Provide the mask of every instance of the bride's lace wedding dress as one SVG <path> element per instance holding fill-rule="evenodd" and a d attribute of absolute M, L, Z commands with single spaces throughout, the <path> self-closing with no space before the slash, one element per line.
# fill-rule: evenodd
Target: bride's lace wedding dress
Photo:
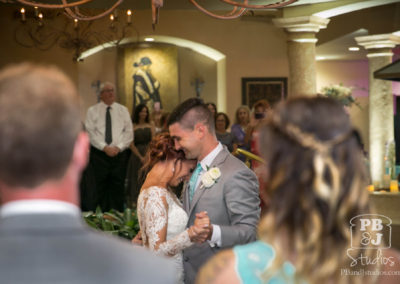
<path fill-rule="evenodd" d="M 185 230 L 188 219 L 187 213 L 183 209 L 180 202 L 174 194 L 164 188 L 153 186 L 141 191 L 138 200 L 138 217 L 142 236 L 143 244 L 151 250 L 163 255 L 172 257 L 176 265 L 178 272 L 178 283 L 183 283 L 183 273 L 182 250 L 192 245 L 187 230 Z M 166 241 L 160 244 L 160 235 L 166 233 Z"/>

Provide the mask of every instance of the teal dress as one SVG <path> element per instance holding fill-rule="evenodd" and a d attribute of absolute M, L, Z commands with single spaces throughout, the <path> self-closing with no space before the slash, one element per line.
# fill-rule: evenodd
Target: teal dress
<path fill-rule="evenodd" d="M 270 267 L 275 257 L 275 252 L 272 246 L 262 241 L 257 241 L 252 243 L 234 247 L 233 250 L 236 260 L 236 270 L 239 278 L 243 284 L 262 284 L 260 283 L 277 284 L 294 283 L 295 268 L 290 262 L 284 262 L 283 267 L 268 279 L 263 281 L 262 277 L 263 273 Z"/>

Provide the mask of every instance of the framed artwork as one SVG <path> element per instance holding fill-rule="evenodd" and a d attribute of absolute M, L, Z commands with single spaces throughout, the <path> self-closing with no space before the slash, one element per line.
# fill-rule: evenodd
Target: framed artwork
<path fill-rule="evenodd" d="M 253 106 L 258 100 L 264 99 L 268 101 L 271 106 L 284 99 L 287 97 L 287 77 L 254 77 L 252 78 L 242 78 L 242 104 L 249 106 L 250 110 Z"/>
<path fill-rule="evenodd" d="M 118 93 L 123 104 L 132 112 L 138 104 L 146 104 L 151 112 L 155 104 L 159 104 L 160 107 L 166 111 L 171 111 L 178 103 L 178 75 L 177 52 L 176 46 L 172 46 L 160 44 L 153 45 L 144 47 L 140 45 L 134 45 L 121 48 L 118 49 L 118 71 L 117 75 L 118 79 Z"/>

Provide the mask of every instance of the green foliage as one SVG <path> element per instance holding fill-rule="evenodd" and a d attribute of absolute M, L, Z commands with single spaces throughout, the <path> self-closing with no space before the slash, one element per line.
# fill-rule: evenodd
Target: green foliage
<path fill-rule="evenodd" d="M 95 212 L 89 211 L 82 214 L 84 219 L 89 226 L 97 230 L 100 230 L 110 234 L 122 237 L 130 240 L 138 233 L 139 229 L 139 223 L 137 217 L 136 211 L 127 207 L 123 213 L 117 211 L 113 209 L 108 212 L 103 213 L 100 207 L 97 207 Z"/>
<path fill-rule="evenodd" d="M 322 94 L 338 101 L 345 106 L 351 107 L 354 104 L 361 108 L 359 103 L 358 102 L 352 95 L 352 88 L 343 86 L 344 85 L 340 84 L 338 85 L 331 85 L 322 89 Z"/>

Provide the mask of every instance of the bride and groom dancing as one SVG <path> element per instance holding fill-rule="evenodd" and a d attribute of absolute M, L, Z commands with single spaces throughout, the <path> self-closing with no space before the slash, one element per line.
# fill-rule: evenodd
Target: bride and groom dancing
<path fill-rule="evenodd" d="M 203 103 L 201 99 L 191 98 L 178 105 L 171 114 L 169 122 L 169 134 L 161 134 L 152 141 L 147 154 L 144 169 L 148 173 L 138 199 L 138 214 L 141 231 L 140 235 L 143 245 L 156 252 L 173 258 L 178 271 L 178 283 L 194 283 L 199 269 L 206 261 L 219 251 L 240 244 L 251 242 L 256 239 L 256 229 L 260 214 L 258 181 L 253 172 L 219 143 L 215 136 L 214 121 L 211 113 Z M 182 194 L 183 206 L 171 189 L 186 180 Z"/>

